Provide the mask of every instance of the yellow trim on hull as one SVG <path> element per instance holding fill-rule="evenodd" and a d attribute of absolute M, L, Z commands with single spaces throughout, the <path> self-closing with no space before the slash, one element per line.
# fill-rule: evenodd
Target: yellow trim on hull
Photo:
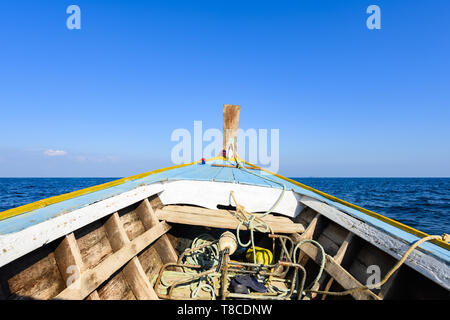
<path fill-rule="evenodd" d="M 182 164 L 156 170 L 123 178 L 106 183 L 71 192 L 64 194 L 44 199 L 21 206 L 0 212 L 0 221 L 15 216 L 38 209 L 57 203 L 67 200 L 90 193 L 106 189 L 112 187 L 117 186 L 126 182 L 134 180 L 143 178 L 152 174 L 158 173 L 199 163 L 201 161 L 197 161 L 186 164 Z M 207 160 L 221 159 L 223 157 L 216 157 Z"/>
<path fill-rule="evenodd" d="M 257 169 L 264 171 L 284 180 L 308 190 L 312 191 L 328 199 L 339 203 L 349 207 L 355 209 L 372 217 L 382 221 L 400 229 L 407 232 L 412 234 L 420 238 L 428 237 L 429 235 L 423 232 L 408 226 L 397 221 L 389 218 L 382 215 L 369 210 L 350 203 L 328 194 L 308 186 L 296 181 L 277 174 L 269 171 L 247 162 L 245 160 L 239 159 L 239 161 L 243 162 Z M 450 249 L 450 245 L 444 241 L 440 240 L 432 240 L 433 243 L 449 250 Z"/>
<path fill-rule="evenodd" d="M 122 184 L 126 182 L 146 177 L 152 174 L 158 173 L 199 163 L 201 161 L 196 161 L 186 164 L 182 164 L 156 170 L 123 178 L 106 183 L 94 186 L 41 200 L 21 206 L 0 212 L 0 221 L 12 217 L 57 203 L 90 193 L 102 190 Z M 242 162 L 255 168 L 266 172 L 291 183 L 316 193 L 328 199 L 357 210 L 368 215 L 421 238 L 429 236 L 428 234 L 374 212 L 345 201 L 296 181 L 277 174 L 252 164 L 242 159 L 238 159 Z M 447 243 L 441 240 L 433 240 L 432 242 L 440 246 L 449 250 L 450 248 L 450 244 Z M 206 161 L 217 160 L 228 160 L 222 156 L 218 156 L 206 160 Z"/>

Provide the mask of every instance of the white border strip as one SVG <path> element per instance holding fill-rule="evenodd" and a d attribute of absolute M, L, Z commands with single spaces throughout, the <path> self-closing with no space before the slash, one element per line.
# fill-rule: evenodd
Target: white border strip
<path fill-rule="evenodd" d="M 68 234 L 93 222 L 128 206 L 143 200 L 163 190 L 161 183 L 157 183 L 149 185 L 138 187 L 107 199 L 94 203 L 82 208 L 60 215 L 17 232 L 0 236 L 0 267 L 52 241 Z"/>
<path fill-rule="evenodd" d="M 188 204 L 195 205 L 211 209 L 217 209 L 217 205 L 232 206 L 236 206 L 231 196 L 231 191 L 233 191 L 236 199 L 240 205 L 243 205 L 248 212 L 265 212 L 271 209 L 278 199 L 282 191 L 281 189 L 237 183 L 206 181 L 181 180 L 166 182 L 164 190 L 159 196 L 164 205 L 175 204 Z M 292 191 L 285 190 L 281 200 L 273 211 L 274 212 L 293 218 L 297 216 L 302 211 L 304 207 L 299 201 L 300 195 Z"/>

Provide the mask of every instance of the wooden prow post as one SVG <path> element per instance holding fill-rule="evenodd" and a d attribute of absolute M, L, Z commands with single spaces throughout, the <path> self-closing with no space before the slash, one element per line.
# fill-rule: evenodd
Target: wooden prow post
<path fill-rule="evenodd" d="M 232 105 L 224 104 L 223 111 L 223 148 L 222 153 L 223 157 L 228 158 L 233 157 L 235 152 L 234 147 L 236 146 L 238 127 L 239 127 L 240 105 Z"/>

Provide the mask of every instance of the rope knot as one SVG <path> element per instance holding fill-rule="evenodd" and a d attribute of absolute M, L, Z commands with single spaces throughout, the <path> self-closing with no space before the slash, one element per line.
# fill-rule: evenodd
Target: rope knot
<path fill-rule="evenodd" d="M 449 243 L 450 241 L 450 235 L 445 233 L 442 235 L 442 240 L 446 242 L 447 243 Z"/>

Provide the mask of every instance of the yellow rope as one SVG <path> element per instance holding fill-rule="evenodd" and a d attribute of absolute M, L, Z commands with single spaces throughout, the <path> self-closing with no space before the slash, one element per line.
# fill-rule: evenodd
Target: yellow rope
<path fill-rule="evenodd" d="M 447 243 L 450 243 L 450 235 L 446 234 L 440 235 L 442 236 L 434 235 L 428 236 L 421 239 L 416 242 L 407 250 L 403 256 L 389 272 L 385 276 L 381 281 L 377 283 L 372 285 L 368 285 L 354 288 L 344 291 L 338 292 L 322 291 L 316 290 L 305 290 L 305 291 L 317 293 L 326 295 L 330 295 L 341 296 L 351 294 L 358 291 L 375 289 L 380 287 L 387 282 L 392 275 L 397 271 L 414 249 L 424 242 L 432 240 L 441 240 Z"/>

